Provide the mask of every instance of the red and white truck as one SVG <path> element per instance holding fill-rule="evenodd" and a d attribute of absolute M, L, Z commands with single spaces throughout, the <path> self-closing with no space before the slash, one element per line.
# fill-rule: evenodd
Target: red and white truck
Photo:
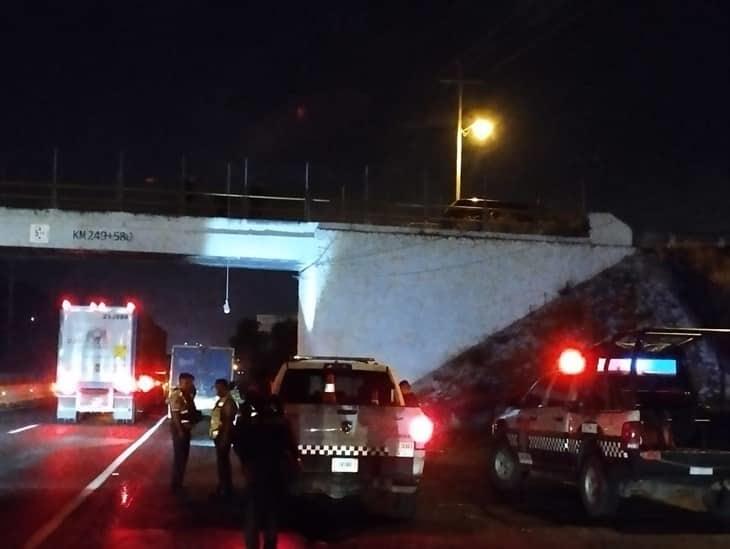
<path fill-rule="evenodd" d="M 166 333 L 147 317 L 141 316 L 132 301 L 125 306 L 108 306 L 103 302 L 86 305 L 74 305 L 65 300 L 60 311 L 60 327 L 56 381 L 54 391 L 58 399 L 57 420 L 74 422 L 87 413 L 111 413 L 116 422 L 134 422 L 137 410 L 163 398 L 166 366 Z"/>

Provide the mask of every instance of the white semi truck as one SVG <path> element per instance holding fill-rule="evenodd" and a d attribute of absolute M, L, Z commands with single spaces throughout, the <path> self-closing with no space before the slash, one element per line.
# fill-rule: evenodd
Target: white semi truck
<path fill-rule="evenodd" d="M 111 413 L 116 422 L 134 422 L 138 404 L 160 386 L 161 382 L 153 377 L 153 372 L 164 366 L 166 346 L 166 333 L 149 320 L 142 327 L 134 303 L 129 303 L 125 306 L 108 306 L 103 303 L 92 303 L 88 305 L 73 305 L 68 301 L 64 301 L 60 315 L 60 329 L 56 381 L 53 388 L 58 400 L 57 417 L 59 421 L 77 421 L 83 413 Z"/>

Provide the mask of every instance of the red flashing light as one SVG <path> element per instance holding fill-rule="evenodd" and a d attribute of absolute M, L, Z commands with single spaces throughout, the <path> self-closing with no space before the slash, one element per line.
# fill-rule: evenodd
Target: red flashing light
<path fill-rule="evenodd" d="M 148 375 L 141 375 L 138 379 L 137 386 L 140 390 L 146 393 L 153 389 L 157 384 L 153 378 Z"/>
<path fill-rule="evenodd" d="M 136 305 L 132 302 L 131 301 L 126 304 L 126 308 L 127 310 L 130 314 L 134 312 L 136 308 Z"/>
<path fill-rule="evenodd" d="M 409 434 L 417 444 L 426 444 L 431 438 L 433 434 L 433 423 L 429 418 L 424 415 L 421 415 L 414 418 L 409 425 Z"/>
<path fill-rule="evenodd" d="M 561 373 L 569 375 L 576 375 L 584 372 L 586 364 L 586 360 L 579 350 L 569 348 L 564 350 L 559 357 L 558 366 Z"/>
<path fill-rule="evenodd" d="M 64 311 L 68 311 L 70 310 L 72 306 L 70 301 L 68 299 L 64 299 L 62 303 L 62 308 Z"/>

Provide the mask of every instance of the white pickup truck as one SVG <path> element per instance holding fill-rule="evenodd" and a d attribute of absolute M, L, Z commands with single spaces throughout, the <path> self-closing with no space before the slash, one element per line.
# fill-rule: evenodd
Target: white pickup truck
<path fill-rule="evenodd" d="M 370 358 L 326 357 L 296 358 L 282 365 L 271 389 L 282 401 L 298 442 L 302 471 L 295 486 L 295 494 L 323 494 L 335 499 L 355 495 L 389 513 L 406 519 L 415 513 L 418 488 L 423 471 L 426 453 L 425 446 L 432 436 L 433 424 L 417 406 L 407 407 L 391 368 Z"/>

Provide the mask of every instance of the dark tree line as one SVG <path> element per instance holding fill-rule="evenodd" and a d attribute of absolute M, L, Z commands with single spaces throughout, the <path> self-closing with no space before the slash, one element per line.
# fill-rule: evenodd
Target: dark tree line
<path fill-rule="evenodd" d="M 274 324 L 270 332 L 262 331 L 259 323 L 256 319 L 244 318 L 239 321 L 235 334 L 229 340 L 230 345 L 234 348 L 236 356 L 239 361 L 239 370 L 252 380 L 265 381 L 272 379 L 283 362 L 295 355 L 297 351 L 297 321 L 292 319 L 283 320 Z"/>

